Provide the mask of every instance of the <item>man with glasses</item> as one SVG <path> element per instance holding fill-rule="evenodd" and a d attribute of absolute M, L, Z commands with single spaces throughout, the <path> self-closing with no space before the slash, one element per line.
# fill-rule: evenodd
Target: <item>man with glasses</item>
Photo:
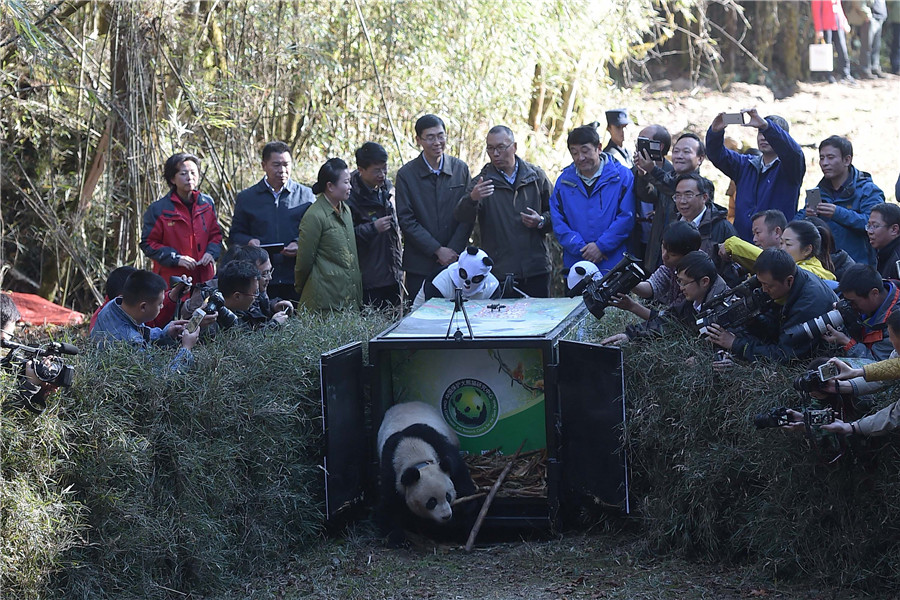
<path fill-rule="evenodd" d="M 470 224 L 458 222 L 453 215 L 457 202 L 465 194 L 470 178 L 468 166 L 462 161 L 445 153 L 447 137 L 443 121 L 434 114 L 426 114 L 418 119 L 415 125 L 416 142 L 422 149 L 420 155 L 399 169 L 396 179 L 396 192 L 397 214 L 404 242 L 402 264 L 406 274 L 405 286 L 408 294 L 414 296 L 426 280 L 457 260 L 460 252 L 466 247 L 472 228 Z"/>
<path fill-rule="evenodd" d="M 486 140 L 486 150 L 490 161 L 468 185 L 468 194 L 461 198 L 454 213 L 455 218 L 462 223 L 474 224 L 477 218 L 480 227 L 481 245 L 494 262 L 493 273 L 501 280 L 511 273 L 515 282 L 504 291 L 504 297 L 530 296 L 535 297 L 549 297 L 551 265 L 547 235 L 552 230 L 549 208 L 549 200 L 553 185 L 542 170 L 517 156 L 517 145 L 512 131 L 506 126 L 498 125 L 489 130 Z"/>
<path fill-rule="evenodd" d="M 387 176 L 387 152 L 381 145 L 374 142 L 366 142 L 355 153 L 357 168 L 350 176 L 351 193 L 347 201 L 353 220 L 363 288 L 363 303 L 380 308 L 399 305 L 400 300 L 400 287 L 402 279 L 402 255 L 399 226 L 392 201 L 393 187 Z"/>
<path fill-rule="evenodd" d="M 233 260 L 220 269 L 217 280 L 218 290 L 224 298 L 224 306 L 238 317 L 238 327 L 250 329 L 257 329 L 269 323 L 282 324 L 288 319 L 287 313 L 284 309 L 275 313 L 270 320 L 259 311 L 258 304 L 260 296 L 260 284 L 261 274 L 259 269 L 254 263 L 244 260 Z M 215 335 L 219 322 L 210 326 L 209 335 Z"/>
<path fill-rule="evenodd" d="M 292 162 L 290 147 L 283 142 L 274 141 L 266 144 L 262 151 L 262 168 L 265 174 L 263 178 L 252 186 L 243 190 L 237 195 L 229 240 L 231 246 L 243 245 L 270 247 L 274 272 L 269 290 L 274 296 L 297 301 L 299 297 L 294 287 L 294 272 L 299 224 L 305 212 L 315 199 L 310 188 L 291 180 Z"/>
<path fill-rule="evenodd" d="M 697 173 L 706 156 L 705 146 L 696 134 L 685 132 L 680 135 L 671 150 L 671 164 L 667 166 L 666 161 L 655 163 L 646 152 L 634 155 L 634 165 L 635 185 L 642 187 L 641 196 L 647 198 L 653 203 L 653 214 L 648 245 L 648 259 L 644 266 L 648 269 L 655 269 L 660 263 L 660 254 L 651 247 L 658 242 L 669 223 L 678 218 L 672 197 L 675 191 L 675 181 L 679 175 L 687 173 Z M 642 131 L 640 136 L 662 141 L 671 138 L 666 130 L 659 126 L 653 126 Z M 713 202 L 713 194 L 711 189 L 709 200 Z M 668 150 L 668 144 L 664 144 L 664 150 Z"/>
<path fill-rule="evenodd" d="M 870 213 L 866 228 L 870 245 L 875 249 L 877 257 L 877 269 L 883 279 L 900 279 L 900 269 L 898 269 L 898 261 L 900 261 L 900 206 L 895 204 L 881 203 L 873 207 Z"/>
<path fill-rule="evenodd" d="M 709 255 L 712 260 L 718 260 L 716 246 L 723 243 L 729 238 L 736 235 L 735 229 L 727 219 L 727 210 L 711 202 L 709 191 L 713 186 L 712 182 L 694 173 L 679 175 L 676 181 L 676 191 L 673 197 L 681 220 L 693 223 L 699 230 L 701 237 L 701 249 Z M 733 271 L 733 264 L 723 266 L 722 274 L 729 286 L 737 283 Z"/>
<path fill-rule="evenodd" d="M 627 241 L 634 224 L 633 176 L 631 171 L 600 150 L 600 139 L 596 127 L 580 126 L 568 133 L 567 146 L 573 161 L 560 175 L 551 196 L 550 209 L 554 233 L 563 249 L 564 267 L 568 269 L 578 261 L 585 260 L 595 263 L 603 275 L 618 263 L 624 255 Z"/>

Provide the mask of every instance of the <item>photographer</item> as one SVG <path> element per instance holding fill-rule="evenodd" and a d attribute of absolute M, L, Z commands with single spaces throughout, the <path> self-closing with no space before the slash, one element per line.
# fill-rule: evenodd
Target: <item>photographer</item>
<path fill-rule="evenodd" d="M 267 319 L 271 319 L 280 324 L 284 322 L 289 314 L 293 311 L 293 306 L 290 301 L 277 298 L 269 298 L 268 289 L 273 277 L 273 267 L 267 251 L 257 246 L 245 246 L 237 248 L 231 260 L 249 262 L 257 267 L 259 274 L 259 286 L 258 295 L 248 311 L 252 314 L 260 313 Z"/>
<path fill-rule="evenodd" d="M 755 327 L 737 333 L 728 331 L 715 322 L 708 327 L 708 338 L 716 345 L 731 352 L 734 356 L 750 361 L 767 358 L 785 362 L 798 358 L 807 358 L 813 354 L 817 343 L 809 338 L 785 335 L 784 330 L 824 314 L 831 310 L 838 298 L 825 282 L 807 271 L 798 268 L 793 258 L 784 250 L 771 248 L 763 251 L 755 263 L 759 282 L 764 292 L 775 301 L 776 307 L 759 316 L 754 323 Z"/>
<path fill-rule="evenodd" d="M 900 399 L 875 413 L 849 423 L 836 418 L 833 423 L 821 426 L 823 430 L 844 435 L 855 434 L 870 436 L 883 435 L 897 429 L 900 424 Z M 887 360 L 867 364 L 860 368 L 853 368 L 839 359 L 831 359 L 831 363 L 838 367 L 839 374 L 837 378 L 842 381 L 851 380 L 858 377 L 864 377 L 866 381 L 879 381 L 900 379 L 900 359 L 892 358 Z M 888 332 L 891 343 L 896 352 L 900 352 L 900 311 L 895 311 L 887 319 Z"/>
<path fill-rule="evenodd" d="M 191 349 L 198 341 L 199 329 L 191 333 L 184 331 L 185 321 L 181 320 L 168 323 L 164 328 L 149 327 L 145 324 L 157 317 L 163 304 L 167 287 L 163 278 L 156 274 L 143 270 L 137 270 L 128 277 L 122 289 L 122 295 L 109 302 L 100 312 L 90 337 L 102 348 L 115 341 L 124 341 L 144 349 L 151 344 L 164 345 L 173 345 L 178 343 L 180 347 L 170 365 L 170 370 L 179 370 L 192 364 L 193 360 Z"/>
<path fill-rule="evenodd" d="M 839 292 L 859 314 L 861 327 L 858 331 L 850 330 L 851 336 L 827 324 L 826 332 L 822 337 L 828 342 L 842 346 L 847 356 L 875 360 L 882 360 L 888 358 L 893 350 L 890 339 L 886 333 L 888 317 L 897 309 L 900 302 L 900 288 L 892 281 L 884 280 L 873 266 L 857 263 L 847 269 L 839 284 Z"/>
<path fill-rule="evenodd" d="M 18 387 L 15 399 L 33 411 L 39 412 L 46 406 L 46 400 L 57 388 L 57 384 L 42 381 L 35 371 L 33 359 L 26 362 L 23 369 L 18 372 Z M 14 337 L 18 321 L 22 318 L 11 296 L 5 293 L 0 293 L 0 340 L 10 340 Z M 7 358 L 6 349 L 4 349 L 4 359 Z M 2 362 L 3 366 L 7 366 L 6 360 Z"/>
<path fill-rule="evenodd" d="M 702 310 L 706 301 L 726 291 L 727 287 L 723 279 L 719 276 L 711 259 L 703 251 L 692 251 L 680 261 L 675 269 L 677 284 L 686 298 L 675 304 L 668 311 L 649 311 L 646 322 L 628 326 L 625 332 L 604 339 L 600 344 L 607 345 L 617 345 L 638 338 L 664 333 L 666 323 L 679 322 L 691 328 L 696 328 L 696 316 Z"/>

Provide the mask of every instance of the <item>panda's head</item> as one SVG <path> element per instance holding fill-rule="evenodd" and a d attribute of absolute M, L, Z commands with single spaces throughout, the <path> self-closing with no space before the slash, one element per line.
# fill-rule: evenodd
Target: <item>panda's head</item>
<path fill-rule="evenodd" d="M 589 282 L 593 279 L 600 278 L 599 270 L 596 264 L 590 261 L 577 261 L 569 270 L 567 274 L 567 286 L 569 291 L 569 295 L 573 297 L 581 295 Z"/>
<path fill-rule="evenodd" d="M 400 482 L 404 491 L 406 505 L 412 513 L 423 519 L 432 521 L 439 524 L 446 524 L 452 517 L 452 509 L 451 504 L 456 497 L 456 491 L 450 475 L 449 465 L 444 461 L 437 463 L 428 461 L 405 469 L 401 476 Z"/>
<path fill-rule="evenodd" d="M 478 390 L 470 386 L 464 386 L 457 391 L 451 398 L 451 405 L 454 410 L 454 415 L 459 422 L 469 426 L 477 426 L 483 424 L 487 418 L 487 413 L 484 400 Z"/>
<path fill-rule="evenodd" d="M 478 292 L 484 287 L 486 278 L 491 272 L 493 261 L 484 251 L 470 245 L 459 257 L 458 261 L 448 267 L 451 278 L 455 287 L 462 290 L 464 296 L 468 297 Z"/>

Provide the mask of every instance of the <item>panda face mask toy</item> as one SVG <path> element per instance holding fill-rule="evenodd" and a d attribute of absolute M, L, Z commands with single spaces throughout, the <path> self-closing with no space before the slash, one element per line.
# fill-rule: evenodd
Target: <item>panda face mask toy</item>
<path fill-rule="evenodd" d="M 468 297 L 479 292 L 484 287 L 486 278 L 491 271 L 493 262 L 484 251 L 473 246 L 469 246 L 456 262 L 448 267 L 449 272 L 454 285 L 458 289 L 462 290 L 463 296 Z"/>

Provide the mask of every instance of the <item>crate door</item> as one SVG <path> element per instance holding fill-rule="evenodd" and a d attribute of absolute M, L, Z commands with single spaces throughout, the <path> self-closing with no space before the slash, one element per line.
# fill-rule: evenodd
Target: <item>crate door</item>
<path fill-rule="evenodd" d="M 569 341 L 560 341 L 558 346 L 559 368 L 558 386 L 561 433 L 563 494 L 566 499 L 578 503 L 615 506 L 629 513 L 627 482 L 626 457 L 623 444 L 624 434 L 625 402 L 622 353 L 620 349 Z"/>
<path fill-rule="evenodd" d="M 320 358 L 320 372 L 325 449 L 324 462 L 326 502 L 326 518 L 330 519 L 363 501 L 368 469 L 370 465 L 370 444 L 366 437 L 362 371 L 362 345 L 358 342 L 322 354 Z"/>

